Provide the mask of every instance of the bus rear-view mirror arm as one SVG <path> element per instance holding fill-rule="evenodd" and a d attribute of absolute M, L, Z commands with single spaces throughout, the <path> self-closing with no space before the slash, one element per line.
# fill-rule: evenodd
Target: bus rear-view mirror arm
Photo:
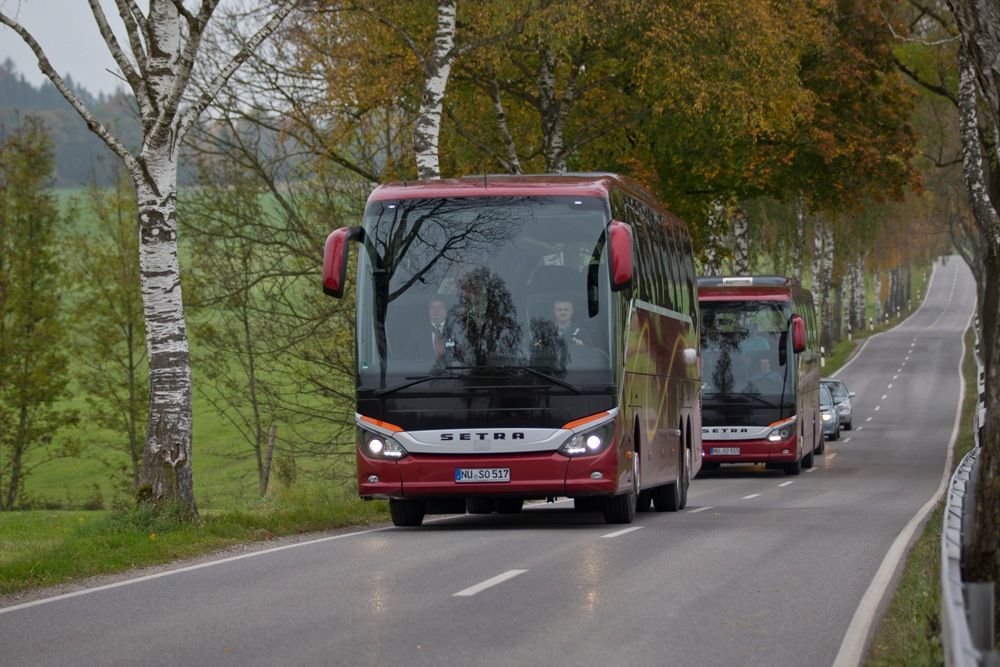
<path fill-rule="evenodd" d="M 343 227 L 334 231 L 327 237 L 324 248 L 323 267 L 323 289 L 324 293 L 335 298 L 342 298 L 344 292 L 349 255 L 349 242 L 354 241 L 361 241 L 364 237 L 364 231 L 362 227 Z"/>

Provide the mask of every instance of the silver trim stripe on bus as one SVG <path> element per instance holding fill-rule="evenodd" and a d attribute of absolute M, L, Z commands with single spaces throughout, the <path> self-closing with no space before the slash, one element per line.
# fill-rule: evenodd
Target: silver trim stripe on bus
<path fill-rule="evenodd" d="M 638 299 L 634 299 L 633 303 L 635 307 L 640 307 L 645 310 L 655 313 L 662 316 L 678 320 L 687 324 L 693 327 L 693 322 L 690 316 L 673 310 L 669 309 Z"/>

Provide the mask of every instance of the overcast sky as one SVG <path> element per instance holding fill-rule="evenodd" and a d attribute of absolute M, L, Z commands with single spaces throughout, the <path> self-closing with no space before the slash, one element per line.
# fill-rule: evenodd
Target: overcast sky
<path fill-rule="evenodd" d="M 64 76 L 68 73 L 74 81 L 95 95 L 100 92 L 109 93 L 126 84 L 105 70 L 118 70 L 97 28 L 87 0 L 0 0 L 0 11 L 20 22 L 35 38 L 46 53 L 55 70 Z M 5 25 L 0 25 L 0 63 L 9 58 L 14 61 L 18 72 L 37 87 L 44 79 L 38 68 L 37 59 L 17 34 Z M 100 0 L 110 24 L 120 34 L 121 21 L 113 0 Z"/>

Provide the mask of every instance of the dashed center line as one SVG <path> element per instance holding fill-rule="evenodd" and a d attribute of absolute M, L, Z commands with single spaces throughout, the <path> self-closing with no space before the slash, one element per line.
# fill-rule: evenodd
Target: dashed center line
<path fill-rule="evenodd" d="M 781 487 L 785 487 L 790 485 L 794 483 L 793 481 L 788 481 L 781 483 L 777 486 Z"/>
<path fill-rule="evenodd" d="M 639 526 L 622 529 L 611 533 L 605 534 L 600 537 L 604 538 L 612 538 L 616 537 L 635 531 L 639 530 L 643 527 Z"/>
<path fill-rule="evenodd" d="M 867 422 L 871 422 L 873 418 L 871 417 L 867 417 L 865 421 Z"/>
<path fill-rule="evenodd" d="M 760 496 L 762 494 L 757 493 L 756 494 L 752 494 L 745 496 L 741 499 L 746 500 L 747 500 L 755 498 Z"/>
<path fill-rule="evenodd" d="M 527 572 L 529 570 L 518 569 L 514 569 L 493 577 L 482 582 L 453 594 L 453 596 L 460 597 L 469 597 L 489 588 Z"/>
<path fill-rule="evenodd" d="M 701 507 L 690 510 L 689 509 L 687 513 L 693 514 L 702 512 L 707 511 L 714 508 L 712 507 L 714 506 L 703 506 L 705 507 Z"/>
<path fill-rule="evenodd" d="M 832 452 L 828 454 L 827 453 L 825 457 L 828 461 L 833 459 L 839 454 L 836 452 Z M 844 442 L 846 442 L 850 439 L 845 439 Z"/>
<path fill-rule="evenodd" d="M 878 406 L 875 406 L 874 411 L 876 411 L 876 412 L 880 410 L 880 405 L 876 405 Z M 868 418 L 868 421 L 872 420 L 870 419 L 872 418 Z"/>
<path fill-rule="evenodd" d="M 885 400 L 887 398 L 887 394 L 883 394 L 880 400 Z"/>
<path fill-rule="evenodd" d="M 892 382 L 887 385 L 887 389 L 891 389 L 893 386 Z"/>
<path fill-rule="evenodd" d="M 819 469 L 814 467 L 809 469 L 808 469 L 804 472 L 809 473 L 813 473 L 817 471 Z"/>

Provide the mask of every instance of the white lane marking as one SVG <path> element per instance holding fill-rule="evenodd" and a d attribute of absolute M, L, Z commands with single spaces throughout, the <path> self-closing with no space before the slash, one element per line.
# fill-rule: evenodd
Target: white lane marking
<path fill-rule="evenodd" d="M 121 587 L 187 572 L 195 571 L 205 568 L 282 551 L 325 542 L 390 530 L 391 526 L 372 529 L 336 535 L 272 548 L 175 569 L 138 577 L 100 586 L 85 589 L 41 599 L 12 606 L 0 608 L 0 614 L 6 613 L 102 591 Z"/>
<path fill-rule="evenodd" d="M 910 357 L 910 355 L 906 355 L 904 358 L 904 361 L 908 361 Z"/>
<path fill-rule="evenodd" d="M 519 569 L 514 569 L 501 574 L 486 580 L 480 583 L 453 594 L 453 596 L 460 597 L 467 597 L 472 596 L 482 591 L 527 572 L 527 570 Z"/>
<path fill-rule="evenodd" d="M 880 405 L 876 405 L 878 406 L 875 406 L 874 411 L 880 411 Z M 869 422 L 871 418 L 869 418 L 868 420 Z"/>
<path fill-rule="evenodd" d="M 885 400 L 887 398 L 887 394 L 883 394 L 880 400 Z"/>
<path fill-rule="evenodd" d="M 793 484 L 795 482 L 791 481 L 788 481 L 781 483 L 777 486 L 782 487 L 786 487 Z"/>
<path fill-rule="evenodd" d="M 705 507 L 701 507 L 694 509 L 690 510 L 689 509 L 687 513 L 693 514 L 703 512 L 708 510 L 713 509 L 713 506 L 703 506 Z"/>
<path fill-rule="evenodd" d="M 809 469 L 808 469 L 804 472 L 809 473 L 813 473 L 817 471 L 818 469 L 814 467 Z"/>
<path fill-rule="evenodd" d="M 854 430 L 859 431 L 860 431 L 864 429 L 864 426 L 859 426 Z"/>
<path fill-rule="evenodd" d="M 893 378 L 893 380 L 898 379 L 898 375 L 894 375 Z"/>
<path fill-rule="evenodd" d="M 752 494 L 742 497 L 743 500 L 747 500 L 755 498 L 760 496 L 762 494 L 757 493 L 756 494 Z"/>
<path fill-rule="evenodd" d="M 832 667 L 856 667 L 861 664 L 867 638 L 882 599 L 887 591 L 916 530 L 923 522 L 926 516 L 937 504 L 945 491 L 952 467 L 953 449 L 958 435 L 965 392 L 965 380 L 962 368 L 966 348 L 964 334 L 961 338 L 962 344 L 962 353 L 959 357 L 959 393 L 953 425 L 942 475 L 938 488 L 930 499 L 922 506 L 901 531 L 892 544 L 858 606 L 843 639 Z M 975 314 L 973 310 L 963 333 L 967 329 Z"/>
<path fill-rule="evenodd" d="M 893 386 L 892 382 L 887 385 L 887 389 L 891 389 Z"/>
<path fill-rule="evenodd" d="M 838 453 L 837 452 L 833 452 L 831 453 L 826 455 L 825 457 L 827 460 L 831 460 L 835 458 L 836 457 Z"/>
<path fill-rule="evenodd" d="M 871 422 L 873 418 L 872 417 L 868 417 L 867 419 L 866 417 L 866 422 Z"/>
<path fill-rule="evenodd" d="M 897 373 L 901 373 L 902 369 L 902 367 L 901 367 L 897 369 Z"/>
<path fill-rule="evenodd" d="M 639 530 L 643 527 L 641 526 L 634 526 L 609 533 L 601 536 L 603 538 L 612 538 L 616 537 L 632 532 Z"/>
<path fill-rule="evenodd" d="M 844 437 L 843 442 L 845 444 L 851 441 L 851 437 L 849 436 L 845 438 Z"/>

